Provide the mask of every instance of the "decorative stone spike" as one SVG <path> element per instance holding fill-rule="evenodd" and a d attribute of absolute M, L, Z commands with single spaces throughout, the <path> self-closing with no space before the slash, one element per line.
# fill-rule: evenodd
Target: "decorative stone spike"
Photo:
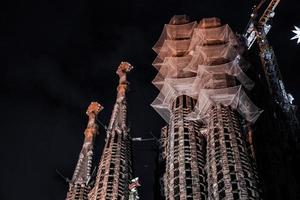
<path fill-rule="evenodd" d="M 93 149 L 94 139 L 97 132 L 96 118 L 99 113 L 104 108 L 100 104 L 96 102 L 92 102 L 87 109 L 86 113 L 89 117 L 88 125 L 84 132 L 85 137 L 83 146 L 80 153 L 76 168 L 71 181 L 69 184 L 69 190 L 67 194 L 66 200 L 88 200 L 88 192 L 90 191 L 91 187 L 89 182 L 91 177 L 91 165 L 92 161 Z"/>
<path fill-rule="evenodd" d="M 114 106 L 107 132 L 106 142 L 101 158 L 94 187 L 89 194 L 89 200 L 98 200 L 102 199 L 117 200 L 125 200 L 129 198 L 129 192 L 128 188 L 132 175 L 131 150 L 131 138 L 127 127 L 126 120 L 127 114 L 126 93 L 128 86 L 127 75 L 133 67 L 128 62 L 121 62 L 116 73 L 119 75 L 119 84 L 117 89 L 118 93 L 116 102 Z"/>

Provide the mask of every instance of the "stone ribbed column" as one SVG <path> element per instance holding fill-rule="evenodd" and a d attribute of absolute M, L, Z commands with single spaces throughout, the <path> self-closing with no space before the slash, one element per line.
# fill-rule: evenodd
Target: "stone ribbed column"
<path fill-rule="evenodd" d="M 178 97 L 173 104 L 172 113 L 167 138 L 166 161 L 166 173 L 164 177 L 166 199 L 174 200 L 179 199 L 206 199 L 206 183 L 204 167 L 205 159 L 205 139 L 193 122 L 188 120 L 186 118 L 193 108 L 194 102 L 195 100 L 190 97 L 184 95 Z"/>
<path fill-rule="evenodd" d="M 213 106 L 209 112 L 209 120 L 207 136 L 207 163 L 206 168 L 208 176 L 207 183 L 208 181 L 208 199 L 235 199 L 233 200 L 241 199 L 245 200 L 252 199 L 261 199 L 258 190 L 258 180 L 254 164 L 247 143 L 245 135 L 242 130 L 242 126 L 238 114 L 229 107 L 223 106 L 218 104 L 218 105 Z"/>

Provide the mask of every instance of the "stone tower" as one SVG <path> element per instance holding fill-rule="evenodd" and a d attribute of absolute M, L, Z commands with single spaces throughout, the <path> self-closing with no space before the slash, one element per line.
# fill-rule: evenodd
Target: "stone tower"
<path fill-rule="evenodd" d="M 74 173 L 72 179 L 69 184 L 69 190 L 67 194 L 66 200 L 88 200 L 88 194 L 91 188 L 90 184 L 91 174 L 92 157 L 93 153 L 93 147 L 94 141 L 97 131 L 96 118 L 98 114 L 103 108 L 101 105 L 96 102 L 92 102 L 88 108 L 86 113 L 89 117 L 88 125 L 84 133 L 85 136 L 84 141 Z"/>
<path fill-rule="evenodd" d="M 92 190 L 89 194 L 89 199 L 92 200 L 127 200 L 129 197 L 129 186 L 132 176 L 131 149 L 131 139 L 126 121 L 127 113 L 126 92 L 128 88 L 127 73 L 131 71 L 132 67 L 128 62 L 122 62 L 118 68 L 117 73 L 119 76 L 119 84 L 117 88 L 117 98 L 112 113 L 109 125 L 107 131 L 106 141 L 99 165 L 95 184 Z"/>

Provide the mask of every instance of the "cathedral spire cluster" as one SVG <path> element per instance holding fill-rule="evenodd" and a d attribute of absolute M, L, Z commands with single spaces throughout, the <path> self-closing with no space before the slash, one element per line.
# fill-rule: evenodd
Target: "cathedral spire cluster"
<path fill-rule="evenodd" d="M 292 156 L 297 157 L 297 143 L 299 124 L 296 115 L 296 107 L 292 102 L 293 98 L 285 89 L 274 51 L 266 37 L 271 27 L 269 20 L 274 17 L 274 10 L 280 0 L 272 0 L 263 12 L 258 12 L 264 2 L 255 7 L 245 33 L 241 35 L 234 33 L 228 24 L 222 24 L 218 17 L 206 18 L 199 21 L 190 21 L 186 15 L 174 15 L 166 25 L 153 49 L 158 55 L 152 63 L 158 72 L 152 82 L 160 92 L 151 105 L 167 124 L 162 128 L 159 143 L 160 153 L 158 171 L 161 187 L 162 198 L 168 200 L 220 200 L 224 199 L 237 200 L 259 200 L 264 195 L 276 200 L 285 198 L 288 190 L 291 199 L 298 199 L 293 190 L 296 186 L 291 170 Z M 126 94 L 128 87 L 127 75 L 133 68 L 129 62 L 121 62 L 116 72 L 119 77 L 116 98 L 106 132 L 105 145 L 98 165 L 96 177 L 92 177 L 91 172 L 94 140 L 98 131 L 96 122 L 97 116 L 103 108 L 98 102 L 92 102 L 86 113 L 89 118 L 87 127 L 84 133 L 84 141 L 72 179 L 69 184 L 66 200 L 138 200 L 139 178 L 133 178 L 131 138 L 127 124 L 127 103 Z M 244 52 L 249 50 L 256 40 L 262 69 L 246 70 L 251 66 L 244 58 Z M 272 175 L 276 174 L 283 179 L 274 183 Z M 296 27 L 294 38 L 300 40 L 298 36 L 300 29 Z M 286 153 L 291 153 L 291 157 L 285 157 Z M 264 187 L 261 186 L 260 180 L 264 181 Z M 254 101 L 259 102 L 259 107 L 255 105 Z M 142 141 L 140 137 L 134 141 Z M 259 19 L 258 13 L 263 13 Z"/>
<path fill-rule="evenodd" d="M 128 87 L 127 74 L 134 68 L 127 62 L 121 62 L 116 72 L 119 77 L 119 83 L 117 89 L 117 95 L 115 104 L 111 116 L 108 128 L 106 132 L 106 142 L 98 167 L 97 175 L 94 181 L 91 175 L 91 171 L 94 139 L 98 130 L 96 123 L 96 118 L 98 114 L 103 108 L 99 103 L 95 102 L 91 103 L 86 113 L 89 117 L 88 125 L 84 133 L 85 137 L 83 146 L 79 156 L 79 160 L 75 169 L 73 177 L 69 185 L 69 191 L 66 198 L 68 200 L 101 200 L 105 199 L 110 200 L 127 200 L 129 197 L 134 200 L 138 199 L 137 186 L 139 186 L 138 182 L 138 178 L 132 179 L 131 143 L 131 139 L 127 125 L 127 109 L 126 94 Z"/>

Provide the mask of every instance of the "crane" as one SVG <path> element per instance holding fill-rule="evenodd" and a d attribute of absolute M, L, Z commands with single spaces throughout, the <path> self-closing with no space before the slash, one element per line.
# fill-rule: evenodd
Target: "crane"
<path fill-rule="evenodd" d="M 267 35 L 271 28 L 270 20 L 275 16 L 275 10 L 280 1 L 281 0 L 271 0 L 271 1 L 268 6 L 263 13 L 259 19 L 258 14 L 263 5 L 266 1 L 267 0 L 261 0 L 259 4 L 256 7 L 255 5 L 251 14 L 251 18 L 247 26 L 245 31 L 244 36 L 246 39 L 246 46 L 250 49 L 257 38 L 259 34 L 259 31 L 264 31 L 265 35 Z"/>
<path fill-rule="evenodd" d="M 287 93 L 285 89 L 283 81 L 274 51 L 272 47 L 268 42 L 267 35 L 272 27 L 271 22 L 275 15 L 275 10 L 281 0 L 270 0 L 266 8 L 263 10 L 264 5 L 268 0 L 261 0 L 257 6 L 254 6 L 249 23 L 248 24 L 243 35 L 245 39 L 246 47 L 250 50 L 253 44 L 257 42 L 258 47 L 264 73 L 268 86 L 268 90 L 274 101 L 272 107 L 279 108 L 279 112 L 275 109 L 274 114 L 276 119 L 280 113 L 282 113 L 285 123 L 287 123 L 293 133 L 299 128 L 298 121 L 295 112 L 296 108 L 293 104 L 293 99 L 292 95 Z M 260 15 L 258 14 L 263 13 Z"/>

